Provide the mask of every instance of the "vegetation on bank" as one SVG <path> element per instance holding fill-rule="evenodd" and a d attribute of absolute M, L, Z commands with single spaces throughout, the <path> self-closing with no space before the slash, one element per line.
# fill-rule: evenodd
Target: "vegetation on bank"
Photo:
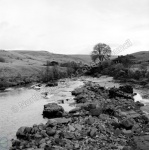
<path fill-rule="evenodd" d="M 68 62 L 57 64 L 59 63 L 54 62 L 54 66 L 52 62 L 52 65 L 51 66 L 51 62 L 47 62 L 46 67 L 41 73 L 40 78 L 41 76 L 40 80 L 43 82 L 50 82 L 55 81 L 62 78 L 66 78 L 68 77 L 70 78 L 71 76 L 76 74 L 76 71 L 80 70 L 78 69 L 83 65 L 80 61 L 79 63 L 72 61 L 73 62 Z"/>
<path fill-rule="evenodd" d="M 99 43 L 98 46 L 97 53 L 94 53 L 95 54 L 94 56 L 92 52 L 91 58 L 95 63 L 98 58 L 99 64 L 94 67 L 93 67 L 86 73 L 89 75 L 96 76 L 100 75 L 98 74 L 113 76 L 115 80 L 116 79 L 126 82 L 128 81 L 134 83 L 140 84 L 144 86 L 149 86 L 149 72 L 148 70 L 149 62 L 145 62 L 141 64 L 140 62 L 138 63 L 133 55 L 119 56 L 118 57 L 118 58 L 112 60 L 108 59 L 102 59 L 106 57 L 101 56 L 103 55 L 111 57 L 110 56 L 110 50 L 109 46 L 105 46 L 105 48 L 103 48 L 102 44 Z M 93 52 L 95 51 L 95 47 L 93 50 Z M 108 47 L 107 51 L 106 48 L 106 47 Z M 104 52 L 105 50 L 105 54 Z"/>

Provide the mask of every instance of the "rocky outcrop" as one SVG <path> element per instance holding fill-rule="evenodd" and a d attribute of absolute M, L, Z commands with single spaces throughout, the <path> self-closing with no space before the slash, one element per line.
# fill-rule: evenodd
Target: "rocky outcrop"
<path fill-rule="evenodd" d="M 97 84 L 89 82 L 83 87 L 72 92 L 76 97 L 77 108 L 73 110 L 68 114 L 62 118 L 64 111 L 61 106 L 54 103 L 45 105 L 44 108 L 44 113 L 48 118 L 52 118 L 54 119 L 49 119 L 46 124 L 35 125 L 29 128 L 27 127 L 21 127 L 17 132 L 17 140 L 14 140 L 12 145 L 11 150 L 21 149 L 25 149 L 32 150 L 30 149 L 51 150 L 100 150 L 135 150 L 148 150 L 149 144 L 149 138 L 147 134 L 149 133 L 149 119 L 145 116 L 136 102 L 135 103 L 132 97 L 133 94 L 130 88 L 127 92 L 126 87 L 122 88 L 113 88 L 108 90 L 103 87 L 101 87 Z M 85 98 L 86 101 L 80 101 Z M 111 99 L 111 94 L 113 95 Z M 60 117 L 58 118 L 53 118 L 55 117 Z"/>
<path fill-rule="evenodd" d="M 44 117 L 49 118 L 62 117 L 64 112 L 64 111 L 63 107 L 55 103 L 51 103 L 44 105 L 43 116 Z"/>

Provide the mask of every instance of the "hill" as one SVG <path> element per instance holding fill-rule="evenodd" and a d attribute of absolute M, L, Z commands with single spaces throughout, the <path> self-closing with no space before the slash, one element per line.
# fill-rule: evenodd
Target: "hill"
<path fill-rule="evenodd" d="M 130 54 L 133 55 L 135 57 L 135 61 L 138 63 L 149 62 L 149 51 L 141 51 L 139 52 L 134 53 Z"/>
<path fill-rule="evenodd" d="M 43 69 L 47 61 L 56 61 L 60 63 L 72 61 L 86 63 L 88 64 L 91 60 L 89 56 L 85 55 L 67 55 L 57 54 L 51 53 L 47 51 L 33 51 L 25 50 L 21 51 L 17 50 L 8 51 L 4 50 L 0 50 L 0 58 L 4 59 L 5 62 L 0 62 L 0 77 L 4 76 L 5 77 L 16 76 L 19 74 L 21 74 L 23 76 L 29 76 L 37 74 Z"/>

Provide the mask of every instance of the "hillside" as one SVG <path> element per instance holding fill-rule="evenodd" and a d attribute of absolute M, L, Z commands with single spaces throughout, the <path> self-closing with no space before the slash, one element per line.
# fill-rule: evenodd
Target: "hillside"
<path fill-rule="evenodd" d="M 142 51 L 134 53 L 130 54 L 133 55 L 135 57 L 135 61 L 139 63 L 145 62 L 149 62 L 149 51 Z"/>
<path fill-rule="evenodd" d="M 2 58 L 6 61 L 4 62 L 0 62 L 0 77 L 3 76 L 8 77 L 12 76 L 16 76 L 19 74 L 21 74 L 23 76 L 28 76 L 32 75 L 37 74 L 44 68 L 44 63 L 45 65 L 47 61 L 54 61 L 52 60 L 59 62 L 59 63 L 71 61 L 79 62 L 88 63 L 91 61 L 90 57 L 86 55 L 69 55 L 55 54 L 45 51 L 27 51 L 29 50 L 19 51 L 15 50 L 11 51 L 0 50 L 0 58 Z"/>

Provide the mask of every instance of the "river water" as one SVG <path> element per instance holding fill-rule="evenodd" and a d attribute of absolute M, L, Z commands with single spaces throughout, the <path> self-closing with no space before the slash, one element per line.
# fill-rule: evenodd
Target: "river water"
<path fill-rule="evenodd" d="M 16 131 L 17 131 L 19 127 L 24 126 L 31 126 L 34 124 L 46 123 L 48 119 L 43 119 L 42 115 L 43 109 L 43 105 L 44 105 L 50 102 L 57 102 L 57 103 L 62 100 L 66 101 L 65 102 L 64 104 L 61 104 L 65 110 L 66 111 L 68 111 L 76 106 L 71 104 L 74 102 L 73 98 L 75 98 L 71 95 L 71 91 L 78 87 L 82 86 L 85 82 L 90 81 L 98 83 L 102 86 L 105 86 L 106 88 L 113 87 L 113 86 L 117 87 L 121 84 L 113 82 L 113 78 L 104 76 L 99 78 L 86 77 L 82 77 L 78 79 L 75 80 L 71 79 L 59 82 L 59 86 L 51 88 L 47 88 L 43 85 L 40 89 L 31 88 L 27 87 L 13 89 L 9 88 L 7 92 L 0 93 L 0 141 L 3 137 L 4 138 L 8 139 L 9 143 L 12 138 L 15 138 Z M 148 99 L 142 99 L 141 95 L 137 94 L 135 97 L 136 100 L 144 102 L 146 105 L 144 109 L 145 111 L 149 110 Z M 49 93 L 47 97 L 48 98 L 44 98 L 43 92 L 47 91 L 50 92 Z M 140 91 L 136 90 L 135 92 L 139 93 Z"/>

